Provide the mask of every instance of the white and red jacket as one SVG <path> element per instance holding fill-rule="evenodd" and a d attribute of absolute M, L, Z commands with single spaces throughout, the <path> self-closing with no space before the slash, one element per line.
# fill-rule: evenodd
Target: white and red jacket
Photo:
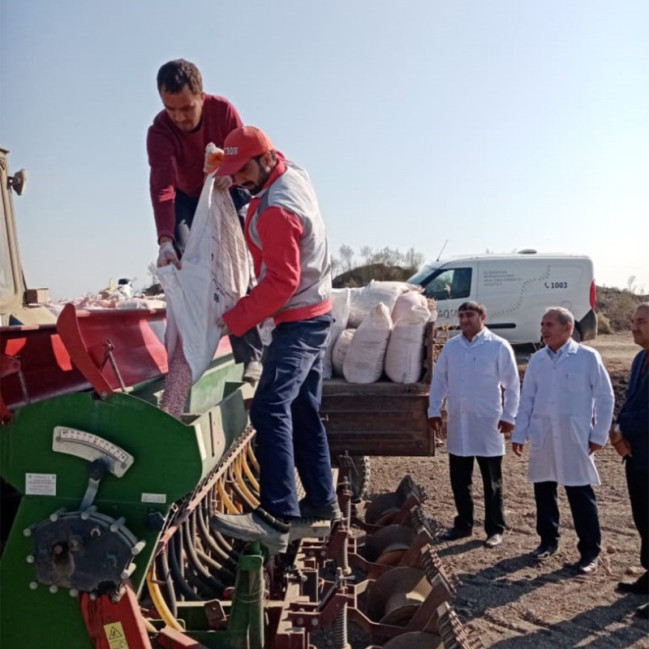
<path fill-rule="evenodd" d="M 252 256 L 257 285 L 230 310 L 222 316 L 231 333 L 239 336 L 272 315 L 275 323 L 309 319 L 331 311 L 331 266 L 327 240 L 314 189 L 306 171 L 286 160 L 278 153 L 278 162 L 261 192 L 250 201 L 244 231 L 246 242 Z"/>

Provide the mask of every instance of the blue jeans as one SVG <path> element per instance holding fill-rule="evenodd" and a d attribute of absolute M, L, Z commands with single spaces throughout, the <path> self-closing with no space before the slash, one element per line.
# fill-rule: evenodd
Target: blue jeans
<path fill-rule="evenodd" d="M 175 211 L 175 247 L 180 259 L 186 246 L 188 234 L 192 224 L 199 197 L 192 197 L 176 189 L 176 195 L 174 203 Z M 230 334 L 229 338 L 232 349 L 234 359 L 236 363 L 247 363 L 251 361 L 260 361 L 262 357 L 263 346 L 258 326 L 254 327 L 240 336 Z M 243 228 L 243 209 L 249 200 L 250 196 L 246 190 L 233 187 L 230 192 L 232 198 Z"/>
<path fill-rule="evenodd" d="M 336 498 L 332 481 L 330 457 L 326 432 L 319 415 L 322 391 L 323 360 L 331 323 L 331 314 L 306 320 L 278 324 L 273 331 L 272 341 L 265 353 L 262 374 L 255 393 L 250 411 L 251 422 L 256 431 L 256 452 L 260 467 L 260 505 L 273 515 L 282 518 L 300 517 L 294 474 L 296 467 L 309 504 L 317 507 L 330 503 Z"/>

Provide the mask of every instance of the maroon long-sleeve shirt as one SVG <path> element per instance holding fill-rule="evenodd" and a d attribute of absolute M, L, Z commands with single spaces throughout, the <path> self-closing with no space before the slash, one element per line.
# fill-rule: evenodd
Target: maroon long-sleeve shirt
<path fill-rule="evenodd" d="M 175 220 L 174 201 L 177 189 L 190 196 L 199 197 L 204 181 L 203 165 L 206 145 L 212 141 L 217 147 L 222 147 L 225 138 L 230 131 L 242 125 L 242 121 L 233 105 L 223 97 L 203 94 L 203 105 L 201 121 L 198 127 L 192 132 L 182 132 L 177 128 L 164 110 L 156 116 L 147 133 L 147 150 L 150 167 L 150 188 L 158 239 L 164 236 L 174 239 Z"/>

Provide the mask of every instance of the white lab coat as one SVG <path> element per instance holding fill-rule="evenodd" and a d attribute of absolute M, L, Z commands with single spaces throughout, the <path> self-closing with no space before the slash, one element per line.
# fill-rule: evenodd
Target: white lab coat
<path fill-rule="evenodd" d="M 447 451 L 453 455 L 490 457 L 501 456 L 505 453 L 504 435 L 497 428 L 499 420 L 514 424 L 519 402 L 520 384 L 514 353 L 509 343 L 484 327 L 470 342 L 462 335 L 451 338 L 444 346 L 435 365 L 430 389 L 428 417 L 440 416 L 443 398 L 447 396 Z"/>
<path fill-rule="evenodd" d="M 562 353 L 556 360 L 552 358 L 547 348 L 541 349 L 531 357 L 524 378 L 519 411 L 512 441 L 521 444 L 530 439 L 530 456 L 528 477 L 531 482 L 553 481 L 565 486 L 599 485 L 600 481 L 593 455 L 588 454 L 588 442 L 605 445 L 613 415 L 614 395 L 609 376 L 597 351 L 570 340 L 562 349 Z"/>

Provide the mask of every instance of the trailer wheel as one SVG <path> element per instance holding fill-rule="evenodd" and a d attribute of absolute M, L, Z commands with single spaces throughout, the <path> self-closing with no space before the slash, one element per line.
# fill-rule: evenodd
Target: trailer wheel
<path fill-rule="evenodd" d="M 359 502 L 365 497 L 369 488 L 371 472 L 370 456 L 344 456 L 344 459 L 337 458 L 335 461 L 336 466 L 343 467 L 347 462 L 351 462 L 351 480 L 352 502 Z"/>

